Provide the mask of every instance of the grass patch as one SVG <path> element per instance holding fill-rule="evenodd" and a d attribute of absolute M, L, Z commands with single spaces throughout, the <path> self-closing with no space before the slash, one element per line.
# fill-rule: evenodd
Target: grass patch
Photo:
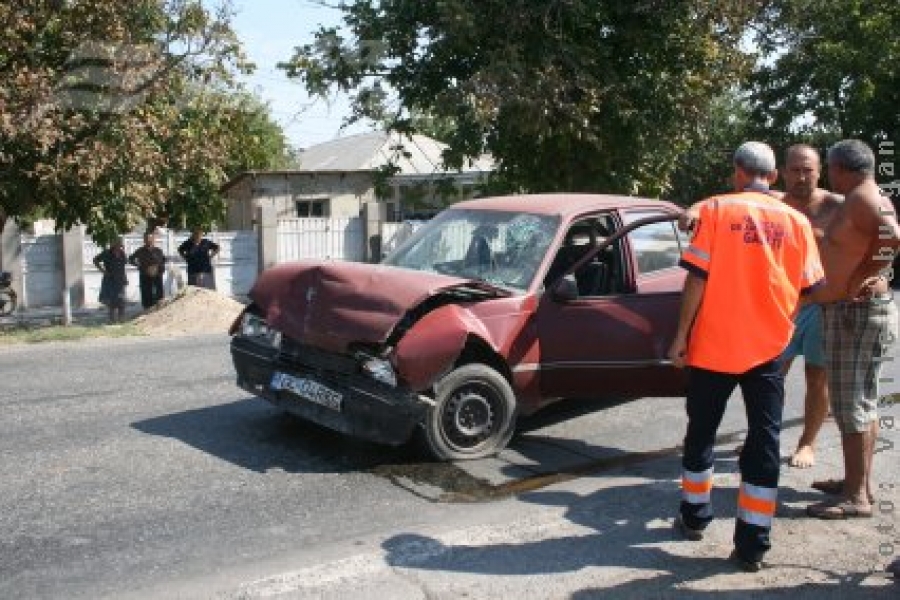
<path fill-rule="evenodd" d="M 35 328 L 31 327 L 16 327 L 0 332 L 0 345 L 66 341 L 75 341 L 92 338 L 118 338 L 144 335 L 136 326 L 130 323 L 126 323 L 118 325 L 73 325 L 69 326 L 53 325 Z"/>

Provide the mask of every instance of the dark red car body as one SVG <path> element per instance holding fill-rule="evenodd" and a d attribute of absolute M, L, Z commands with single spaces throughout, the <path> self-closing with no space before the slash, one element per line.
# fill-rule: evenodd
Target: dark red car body
<path fill-rule="evenodd" d="M 491 198 L 458 203 L 446 211 L 449 215 L 506 215 L 515 221 L 501 241 L 493 228 L 495 249 L 485 272 L 504 273 L 513 280 L 521 256 L 511 256 L 525 216 L 532 215 L 545 225 L 546 252 L 537 258 L 530 281 L 509 286 L 483 279 L 392 265 L 390 255 L 384 264 L 313 261 L 279 265 L 262 273 L 252 290 L 248 315 L 265 322 L 260 331 L 235 324 L 232 351 L 239 386 L 305 418 L 352 435 L 390 444 L 404 443 L 418 426 L 426 430 L 432 451 L 441 459 L 468 458 L 494 453 L 507 443 L 518 414 L 529 414 L 560 398 L 679 396 L 684 393 L 685 377 L 665 357 L 676 326 L 684 272 L 677 264 L 683 242 L 673 222 L 681 212 L 675 205 L 656 200 L 602 195 L 556 194 Z M 401 254 L 429 237 L 429 224 L 394 252 Z M 433 267 L 439 270 L 463 269 L 462 259 Z M 387 378 L 372 377 L 372 369 Z M 526 231 L 536 231 L 529 220 Z"/>

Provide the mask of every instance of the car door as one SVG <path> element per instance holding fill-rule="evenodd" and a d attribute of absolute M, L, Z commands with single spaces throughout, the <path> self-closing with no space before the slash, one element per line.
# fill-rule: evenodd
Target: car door
<path fill-rule="evenodd" d="M 673 367 L 666 355 L 677 325 L 684 274 L 677 265 L 681 250 L 681 243 L 674 226 L 677 215 L 658 210 L 649 214 L 621 214 L 622 228 L 579 261 L 560 282 L 542 295 L 536 313 L 540 352 L 541 390 L 545 399 L 561 398 L 636 397 L 652 395 L 676 396 L 684 394 L 685 373 Z M 611 279 L 597 295 L 572 294 L 577 288 L 574 281 L 579 270 L 595 264 L 601 258 L 608 263 L 603 270 Z M 666 236 L 666 226 L 672 235 Z"/>

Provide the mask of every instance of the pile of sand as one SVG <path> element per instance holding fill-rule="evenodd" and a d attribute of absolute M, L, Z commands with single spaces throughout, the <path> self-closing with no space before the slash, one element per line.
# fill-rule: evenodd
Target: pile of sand
<path fill-rule="evenodd" d="M 170 335 L 220 333 L 225 333 L 244 307 L 241 303 L 214 291 L 192 286 L 187 286 L 172 298 L 167 298 L 146 313 L 136 318 L 133 322 L 141 332 L 151 335 Z"/>

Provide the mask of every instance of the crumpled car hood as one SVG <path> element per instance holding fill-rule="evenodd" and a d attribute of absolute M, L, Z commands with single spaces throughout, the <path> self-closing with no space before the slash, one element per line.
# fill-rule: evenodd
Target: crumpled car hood
<path fill-rule="evenodd" d="M 372 264 L 330 261 L 305 261 L 279 265 L 267 270 L 260 275 L 249 294 L 252 301 L 260 308 L 267 323 L 298 342 L 337 352 L 345 351 L 350 343 L 383 343 L 394 327 L 407 311 L 440 291 L 462 284 L 468 280 L 438 274 Z"/>

